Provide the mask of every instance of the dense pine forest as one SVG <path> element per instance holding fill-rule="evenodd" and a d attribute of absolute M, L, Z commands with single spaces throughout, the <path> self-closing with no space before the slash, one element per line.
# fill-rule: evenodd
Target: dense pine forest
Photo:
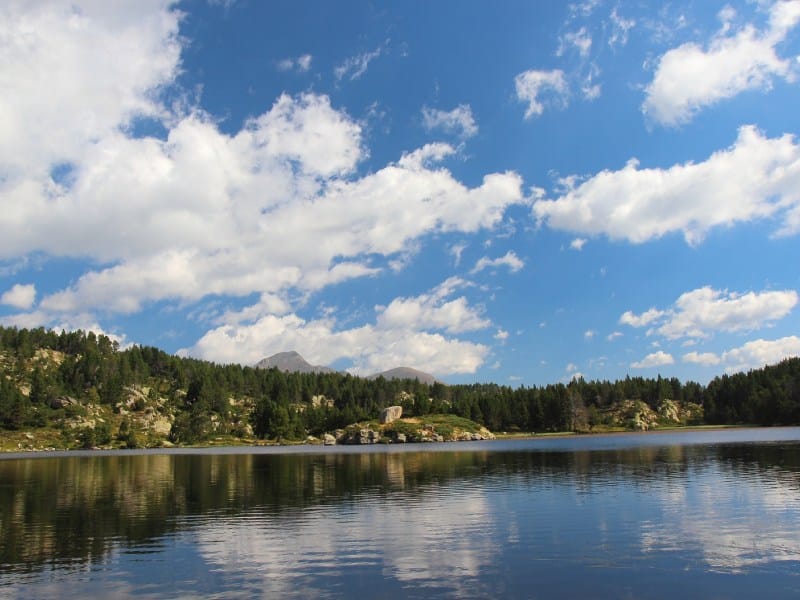
<path fill-rule="evenodd" d="M 365 379 L 344 373 L 292 373 L 234 365 L 224 365 L 171 355 L 153 347 L 133 346 L 122 350 L 109 338 L 82 331 L 59 332 L 43 329 L 0 328 L 0 428 L 8 431 L 60 429 L 65 437 L 77 437 L 85 447 L 115 443 L 131 447 L 159 444 L 157 432 L 171 444 L 201 443 L 213 436 L 268 439 L 299 440 L 374 419 L 385 406 L 400 404 L 406 417 L 446 414 L 466 418 L 497 432 L 591 431 L 616 426 L 642 430 L 665 421 L 674 424 L 737 424 L 782 425 L 800 423 L 800 358 L 787 359 L 776 365 L 744 373 L 717 377 L 706 386 L 677 379 L 630 377 L 615 382 L 575 380 L 569 383 L 517 388 L 489 383 L 465 385 L 424 384 L 414 380 Z"/>

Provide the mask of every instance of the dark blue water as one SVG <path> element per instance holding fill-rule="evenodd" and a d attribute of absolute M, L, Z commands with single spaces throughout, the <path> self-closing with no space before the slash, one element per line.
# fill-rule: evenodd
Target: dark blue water
<path fill-rule="evenodd" d="M 10 457 L 0 460 L 0 597 L 227 598 L 424 598 L 436 597 L 479 598 L 800 598 L 800 428 L 778 428 L 431 445 L 358 448 L 234 449 L 161 453 L 71 453 L 49 457 Z"/>

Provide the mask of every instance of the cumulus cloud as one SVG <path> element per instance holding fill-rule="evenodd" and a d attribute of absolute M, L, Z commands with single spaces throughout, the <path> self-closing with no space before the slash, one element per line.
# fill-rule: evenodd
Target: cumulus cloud
<path fill-rule="evenodd" d="M 387 307 L 376 307 L 379 313 L 376 325 L 382 329 L 436 329 L 455 334 L 482 329 L 490 326 L 490 321 L 482 317 L 477 309 L 470 306 L 466 298 L 462 296 L 451 300 L 445 301 L 455 290 L 468 285 L 464 280 L 454 277 L 449 279 L 429 293 L 410 298 L 396 298 Z"/>
<path fill-rule="evenodd" d="M 719 356 L 711 352 L 700 353 L 693 351 L 683 355 L 682 360 L 685 362 L 707 366 L 718 365 L 721 361 Z"/>
<path fill-rule="evenodd" d="M 470 305 L 464 296 L 451 298 L 456 292 L 473 285 L 462 279 L 452 276 L 428 292 L 415 297 L 396 298 L 387 306 L 376 306 L 374 323 L 348 328 L 340 326 L 333 310 L 327 311 L 323 318 L 306 320 L 288 310 L 288 306 L 275 297 L 262 297 L 256 305 L 234 313 L 230 312 L 218 319 L 221 325 L 207 332 L 193 347 L 184 349 L 180 353 L 223 363 L 253 364 L 265 356 L 293 348 L 315 364 L 329 364 L 341 360 L 350 361 L 352 373 L 366 375 L 399 366 L 408 366 L 441 375 L 474 372 L 484 361 L 489 349 L 483 345 L 457 339 L 451 336 L 490 327 L 492 322 L 481 315 L 481 309 Z"/>
<path fill-rule="evenodd" d="M 800 356 L 800 337 L 794 336 L 789 336 L 774 340 L 759 339 L 750 341 L 739 347 L 723 353 L 721 360 L 726 366 L 726 371 L 730 373 L 753 369 L 777 363 L 786 358 Z"/>
<path fill-rule="evenodd" d="M 718 331 L 727 332 L 753 331 L 770 324 L 788 315 L 798 303 L 798 292 L 790 290 L 738 293 L 718 290 L 706 286 L 682 294 L 669 309 L 663 311 L 653 308 L 638 316 L 629 311 L 621 316 L 620 323 L 636 327 L 655 325 L 648 331 L 648 335 L 657 334 L 669 339 L 692 338 L 706 338 Z"/>
<path fill-rule="evenodd" d="M 8 290 L 0 296 L 0 304 L 4 304 L 10 306 L 23 310 L 28 310 L 33 306 L 36 296 L 36 289 L 34 284 L 15 284 L 12 288 Z"/>
<path fill-rule="evenodd" d="M 444 111 L 427 107 L 423 107 L 422 111 L 424 127 L 429 131 L 437 129 L 465 138 L 471 137 L 477 134 L 478 130 L 470 105 L 462 104 L 450 111 Z"/>
<path fill-rule="evenodd" d="M 800 148 L 791 134 L 769 139 L 752 126 L 743 126 L 733 146 L 713 154 L 703 162 L 678 164 L 665 168 L 641 168 L 634 158 L 622 169 L 615 171 L 605 170 L 581 182 L 574 178 L 565 178 L 563 182 L 572 183 L 561 196 L 553 200 L 541 199 L 534 203 L 533 212 L 538 221 L 554 228 L 585 235 L 605 235 L 612 239 L 640 243 L 677 232 L 682 233 L 688 244 L 699 244 L 711 228 L 772 217 L 784 221 L 777 234 L 788 235 L 800 232 Z"/>
<path fill-rule="evenodd" d="M 690 120 L 702 109 L 747 90 L 755 89 L 768 90 L 776 76 L 793 81 L 797 70 L 791 59 L 781 59 L 775 50 L 800 19 L 800 0 L 777 1 L 770 7 L 770 21 L 766 31 L 759 31 L 749 24 L 737 32 L 731 32 L 730 11 L 722 13 L 723 27 L 706 48 L 694 43 L 686 43 L 665 53 L 659 60 L 653 80 L 645 89 L 646 97 L 641 109 L 647 117 L 662 125 L 679 125 Z"/>
<path fill-rule="evenodd" d="M 719 355 L 711 352 L 691 352 L 684 355 L 682 360 L 686 362 L 708 366 L 724 365 L 727 373 L 734 373 L 763 367 L 767 365 L 775 364 L 787 358 L 800 356 L 800 339 L 796 336 L 788 336 L 782 338 L 771 340 L 760 339 L 749 341 L 741 346 L 725 351 Z"/>
<path fill-rule="evenodd" d="M 542 115 L 546 107 L 563 108 L 568 105 L 569 89 L 563 70 L 546 71 L 542 70 L 529 70 L 517 75 L 515 79 L 515 87 L 518 100 L 528 104 L 524 117 L 528 119 Z"/>
<path fill-rule="evenodd" d="M 107 3 L 76 0 L 72 2 L 30 2 L 12 0 L 0 6 L 0 77 L 3 82 L 0 106 L 0 190 L 5 194 L 38 188 L 39 193 L 53 191 L 53 182 L 49 181 L 51 169 L 57 165 L 68 166 L 79 162 L 95 141 L 112 134 L 121 126 L 127 126 L 134 117 L 162 118 L 165 114 L 155 92 L 174 81 L 180 65 L 179 15 L 166 0 L 146 0 L 115 3 L 113 7 Z"/>
<path fill-rule="evenodd" d="M 649 354 L 642 359 L 642 360 L 631 363 L 631 368 L 642 369 L 668 365 L 674 364 L 674 359 L 671 354 L 660 351 L 657 352 Z"/>
<path fill-rule="evenodd" d="M 304 54 L 295 58 L 286 58 L 278 61 L 277 66 L 278 70 L 283 71 L 291 71 L 293 70 L 301 73 L 308 72 L 310 69 L 312 61 L 312 55 L 308 54 Z"/>
<path fill-rule="evenodd" d="M 662 316 L 663 316 L 664 312 L 654 308 L 652 308 L 639 315 L 635 315 L 632 311 L 627 311 L 620 317 L 619 322 L 620 324 L 627 325 L 634 327 L 639 327 L 646 326 Z"/>
<path fill-rule="evenodd" d="M 233 137 L 222 133 L 202 115 L 190 115 L 175 125 L 166 140 L 128 138 L 119 133 L 101 142 L 70 189 L 61 189 L 56 206 L 32 189 L 12 193 L 8 204 L 14 208 L 0 216 L 0 257 L 40 251 L 55 255 L 92 256 L 115 265 L 83 274 L 72 287 L 43 298 L 44 309 L 66 312 L 81 307 L 98 307 L 121 312 L 137 312 L 144 302 L 165 299 L 196 300 L 208 294 L 276 293 L 293 286 L 311 291 L 341 281 L 378 272 L 361 257 L 376 254 L 388 257 L 407 250 L 417 238 L 429 232 L 474 231 L 500 223 L 506 206 L 522 200 L 520 177 L 512 173 L 486 175 L 483 184 L 470 190 L 454 179 L 447 170 L 429 167 L 454 151 L 447 145 L 428 145 L 363 178 L 346 178 L 363 157 L 360 126 L 332 107 L 327 97 L 307 94 L 297 97 L 281 96 L 269 111 L 253 119 Z"/>
<path fill-rule="evenodd" d="M 518 257 L 514 251 L 508 251 L 504 256 L 493 259 L 486 257 L 480 258 L 470 272 L 471 274 L 475 274 L 488 268 L 495 268 L 505 266 L 513 273 L 517 272 L 523 268 L 525 263 Z"/>

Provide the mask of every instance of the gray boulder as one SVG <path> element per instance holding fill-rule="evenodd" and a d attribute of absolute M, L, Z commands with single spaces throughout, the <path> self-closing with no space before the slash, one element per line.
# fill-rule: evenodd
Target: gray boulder
<path fill-rule="evenodd" d="M 402 417 L 402 406 L 390 406 L 382 410 L 380 417 L 380 424 L 388 424 Z"/>

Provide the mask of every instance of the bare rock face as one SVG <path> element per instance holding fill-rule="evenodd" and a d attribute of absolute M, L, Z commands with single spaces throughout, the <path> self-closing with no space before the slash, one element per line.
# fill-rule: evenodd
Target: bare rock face
<path fill-rule="evenodd" d="M 388 424 L 402 417 L 402 406 L 390 406 L 382 410 L 380 417 L 380 424 Z"/>
<path fill-rule="evenodd" d="M 78 401 L 74 398 L 69 396 L 61 396 L 51 400 L 50 405 L 52 409 L 59 409 L 67 407 L 65 406 L 77 405 Z"/>

